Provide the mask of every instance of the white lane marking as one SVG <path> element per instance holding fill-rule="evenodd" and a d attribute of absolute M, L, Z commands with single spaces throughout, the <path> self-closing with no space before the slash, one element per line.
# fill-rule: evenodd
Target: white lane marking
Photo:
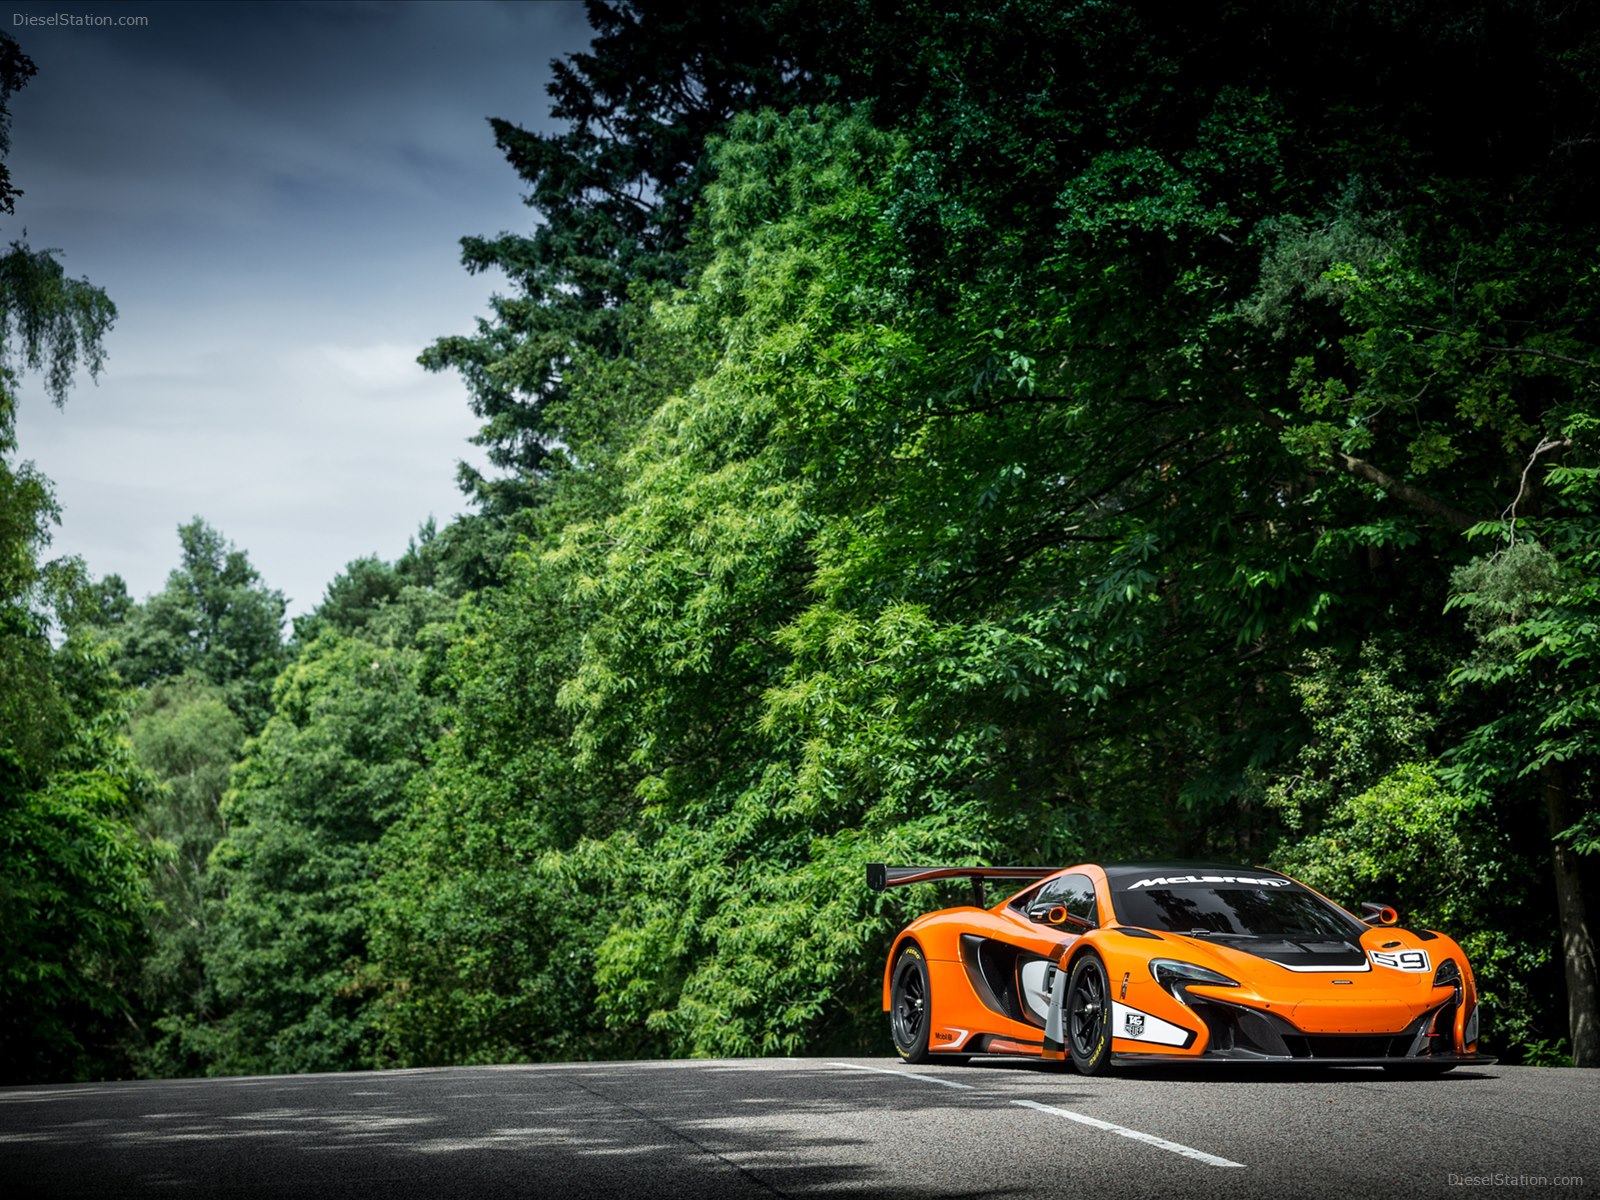
<path fill-rule="evenodd" d="M 1081 1114 L 1029 1100 L 1012 1100 L 1012 1104 L 1030 1108 L 1062 1117 L 1085 1125 L 1149 1144 L 1216 1167 L 1233 1168 L 1244 1168 L 1243 1164 L 1213 1155 L 1136 1130 L 1120 1126 Z"/>
<path fill-rule="evenodd" d="M 831 1062 L 823 1065 L 847 1069 L 879 1073 L 899 1078 L 908 1078 L 928 1082 L 955 1089 L 974 1090 L 973 1085 L 959 1083 L 927 1075 L 909 1072 L 848 1063 Z"/>

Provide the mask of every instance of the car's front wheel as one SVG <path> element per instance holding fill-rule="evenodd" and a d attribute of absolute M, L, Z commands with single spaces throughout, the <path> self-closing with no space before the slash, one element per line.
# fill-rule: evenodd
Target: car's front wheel
<path fill-rule="evenodd" d="M 906 1063 L 919 1064 L 929 1061 L 930 988 L 928 971 L 922 954 L 916 946 L 908 945 L 900 952 L 891 976 L 890 1011 L 892 1036 L 897 1051 Z"/>
<path fill-rule="evenodd" d="M 1109 1067 L 1111 1038 L 1111 1006 L 1109 980 L 1104 965 L 1094 953 L 1087 953 L 1072 967 L 1064 1002 L 1065 1033 L 1068 1049 L 1075 1067 L 1082 1075 L 1091 1076 L 1105 1073 Z"/>

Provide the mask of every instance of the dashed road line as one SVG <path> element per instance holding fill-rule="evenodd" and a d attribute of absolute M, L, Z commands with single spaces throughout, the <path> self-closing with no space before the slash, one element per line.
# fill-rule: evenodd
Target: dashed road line
<path fill-rule="evenodd" d="M 959 1083 L 937 1077 L 910 1072 L 875 1067 L 857 1064 L 831 1062 L 824 1065 L 839 1068 L 883 1074 L 899 1078 L 907 1078 L 936 1084 L 954 1089 L 967 1090 L 975 1090 L 973 1085 Z"/>
<path fill-rule="evenodd" d="M 1246 1165 L 1143 1132 L 1082 1114 L 1029 1100 L 1010 1100 L 1011 1104 L 1058 1116 L 1097 1129 L 1147 1144 L 1214 1167 L 1243 1169 Z M 827 1062 L 825 1066 L 881 1074 L 899 1078 L 911 1079 L 960 1090 L 976 1090 L 973 1085 L 960 1083 L 937 1077 L 906 1071 L 840 1062 Z"/>
<path fill-rule="evenodd" d="M 1151 1145 L 1215 1167 L 1232 1168 L 1244 1168 L 1244 1164 L 1209 1154 L 1202 1151 L 1149 1134 L 1067 1110 L 1054 1107 L 1030 1100 L 1011 1100 L 1012 1104 L 1059 1116 L 1092 1127 Z"/>

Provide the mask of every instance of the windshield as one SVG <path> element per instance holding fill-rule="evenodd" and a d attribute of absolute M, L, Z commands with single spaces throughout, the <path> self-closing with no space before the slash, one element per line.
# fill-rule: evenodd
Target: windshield
<path fill-rule="evenodd" d="M 1120 919 L 1129 924 L 1157 930 L 1205 935 L 1329 939 L 1344 941 L 1359 938 L 1365 927 L 1311 893 L 1297 887 L 1272 888 L 1231 885 L 1190 885 L 1122 891 L 1115 896 L 1114 904 Z"/>

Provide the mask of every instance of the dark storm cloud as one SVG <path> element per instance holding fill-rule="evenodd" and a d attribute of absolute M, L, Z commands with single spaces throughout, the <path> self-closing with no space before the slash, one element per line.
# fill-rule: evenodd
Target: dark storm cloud
<path fill-rule="evenodd" d="M 381 214 L 395 211 L 395 200 L 458 202 L 496 184 L 513 196 L 507 171 L 489 146 L 486 117 L 502 116 L 543 127 L 548 58 L 581 42 L 581 8 L 571 4 L 501 5 L 212 4 L 89 5 L 84 12 L 148 16 L 148 29 L 12 29 L 41 68 L 40 78 L 17 99 L 17 154 L 40 186 L 72 185 L 86 208 L 126 221 L 167 216 L 231 228 L 282 208 L 302 214 L 321 205 L 373 203 Z"/>
<path fill-rule="evenodd" d="M 138 595 L 158 587 L 174 560 L 176 525 L 198 512 L 243 546 L 298 612 L 313 605 L 330 576 L 357 554 L 395 554 L 420 520 L 460 508 L 452 477 L 474 423 L 457 380 L 423 375 L 413 359 L 433 337 L 468 330 L 495 284 L 459 268 L 459 237 L 528 227 L 520 183 L 492 144 L 489 116 L 547 129 L 549 61 L 588 42 L 580 4 L 60 4 L 19 4 L 7 12 L 149 18 L 146 27 L 6 26 L 39 67 L 39 76 L 13 99 L 12 175 L 25 193 L 1 234 L 63 249 L 68 270 L 106 288 L 121 311 L 100 387 L 80 387 L 60 414 L 25 392 L 19 430 L 23 448 L 55 481 L 66 512 L 56 549 L 83 555 L 95 573 L 122 572 Z"/>

